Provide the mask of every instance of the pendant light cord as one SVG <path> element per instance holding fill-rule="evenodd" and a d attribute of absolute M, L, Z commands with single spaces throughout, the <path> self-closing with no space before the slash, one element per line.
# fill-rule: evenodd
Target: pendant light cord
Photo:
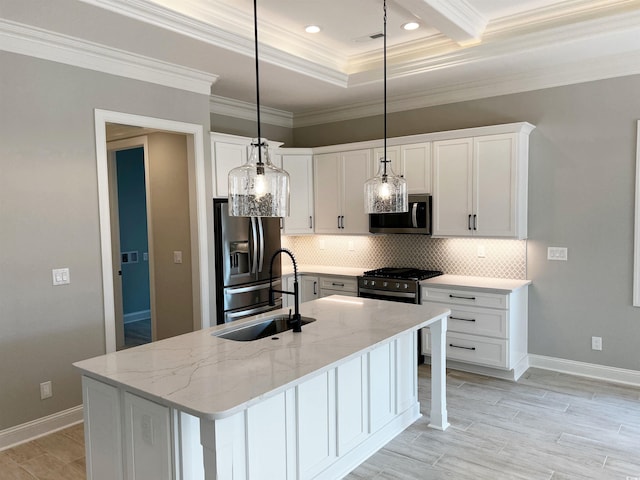
<path fill-rule="evenodd" d="M 260 112 L 260 98 L 259 75 L 258 39 L 258 32 L 257 9 L 257 0 L 254 0 L 254 28 L 255 50 L 255 61 L 256 83 L 256 101 L 257 119 L 258 147 L 258 165 L 262 167 L 262 158 L 261 154 L 262 146 Z"/>
<path fill-rule="evenodd" d="M 387 57 L 386 53 L 387 49 L 387 9 L 386 0 L 384 0 L 383 3 L 384 14 L 383 39 L 384 45 L 383 49 L 384 53 L 383 58 L 384 82 L 384 156 L 383 160 L 384 164 L 384 170 L 383 177 L 386 181 L 387 173 L 387 165 L 388 161 L 387 154 Z"/>

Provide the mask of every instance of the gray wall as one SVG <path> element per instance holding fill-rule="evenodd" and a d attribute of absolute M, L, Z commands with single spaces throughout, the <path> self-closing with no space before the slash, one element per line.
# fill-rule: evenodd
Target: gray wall
<path fill-rule="evenodd" d="M 389 137 L 526 120 L 537 126 L 530 138 L 528 243 L 527 248 L 528 276 L 533 282 L 530 292 L 529 323 L 529 353 L 630 369 L 640 370 L 640 351 L 636 343 L 640 335 L 640 309 L 632 307 L 633 234 L 636 122 L 640 117 L 640 75 L 440 106 L 389 115 Z M 381 134 L 381 117 L 294 129 L 294 144 L 301 147 L 341 143 L 379 138 Z M 546 261 L 547 246 L 568 246 L 568 262 Z M 591 351 L 591 339 L 594 335 L 603 337 L 603 352 Z"/>
<path fill-rule="evenodd" d="M 19 55 L 0 52 L 0 268 L 0 386 L 0 430 L 48 415 L 81 404 L 80 376 L 71 366 L 72 362 L 104 353 L 105 349 L 94 123 L 94 109 L 98 108 L 199 124 L 209 131 L 208 97 Z M 70 267 L 71 285 L 52 287 L 51 268 Z M 39 382 L 53 380 L 53 398 L 41 402 L 39 395 Z M 205 142 L 205 156 L 209 157 L 209 142 Z M 210 179 L 211 171 L 208 165 L 206 175 Z"/>
<path fill-rule="evenodd" d="M 257 137 L 257 124 L 255 120 L 246 120 L 222 115 L 218 115 L 211 113 L 211 131 L 218 133 L 222 133 L 248 137 Z M 293 130 L 290 128 L 273 125 L 261 121 L 261 136 L 270 140 L 284 142 L 283 147 L 291 147 L 293 144 Z"/>

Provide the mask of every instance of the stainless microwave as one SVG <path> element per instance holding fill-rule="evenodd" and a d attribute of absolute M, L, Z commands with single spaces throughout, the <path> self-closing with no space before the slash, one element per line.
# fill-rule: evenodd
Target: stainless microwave
<path fill-rule="evenodd" d="M 384 234 L 416 234 L 431 235 L 432 231 L 431 226 L 432 200 L 432 196 L 428 194 L 412 194 L 408 196 L 408 212 L 402 213 L 378 214 L 369 214 L 369 230 L 371 233 Z"/>

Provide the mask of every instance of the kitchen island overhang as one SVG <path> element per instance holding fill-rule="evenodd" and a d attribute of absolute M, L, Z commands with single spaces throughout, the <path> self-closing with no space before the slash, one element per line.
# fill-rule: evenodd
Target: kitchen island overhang
<path fill-rule="evenodd" d="M 223 325 L 76 363 L 83 374 L 88 478 L 108 478 L 95 471 L 94 465 L 112 464 L 116 475 L 122 463 L 122 475 L 110 478 L 164 478 L 162 472 L 138 473 L 141 458 L 155 459 L 153 464 L 173 473 L 165 478 L 326 478 L 347 473 L 420 416 L 417 394 L 416 333 L 419 328 L 430 327 L 433 341 L 431 427 L 444 429 L 448 426 L 446 413 L 444 343 L 448 309 L 339 296 L 333 296 L 301 304 L 301 314 L 318 320 L 303 327 L 302 333 L 285 332 L 252 342 L 236 342 L 211 335 L 234 325 Z M 105 390 L 112 401 L 105 404 Z M 123 453 L 119 462 L 116 454 L 120 448 Z M 252 322 L 269 314 L 240 322 Z M 108 463 L 104 457 L 114 456 Z"/>

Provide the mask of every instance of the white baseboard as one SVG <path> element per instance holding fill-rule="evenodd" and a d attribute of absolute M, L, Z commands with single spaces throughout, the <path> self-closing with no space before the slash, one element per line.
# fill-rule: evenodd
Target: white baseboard
<path fill-rule="evenodd" d="M 528 354 L 511 370 L 504 370 L 451 360 L 447 360 L 446 366 L 449 368 L 513 381 L 517 381 L 528 368 L 532 367 L 605 381 L 640 387 L 640 371 L 612 367 L 558 358 L 532 354 Z M 430 357 L 425 355 L 425 363 L 430 363 Z"/>
<path fill-rule="evenodd" d="M 569 360 L 532 354 L 528 354 L 529 366 L 532 367 L 580 376 L 611 382 L 619 383 L 634 386 L 640 386 L 640 371 L 625 369 Z"/>
<path fill-rule="evenodd" d="M 0 451 L 10 448 L 19 444 L 24 443 L 76 424 L 83 421 L 83 408 L 81 405 L 60 412 L 16 426 L 0 431 Z"/>
<path fill-rule="evenodd" d="M 126 324 L 134 322 L 141 320 L 150 319 L 151 313 L 149 309 L 145 310 L 128 313 L 123 315 L 123 323 Z"/>

